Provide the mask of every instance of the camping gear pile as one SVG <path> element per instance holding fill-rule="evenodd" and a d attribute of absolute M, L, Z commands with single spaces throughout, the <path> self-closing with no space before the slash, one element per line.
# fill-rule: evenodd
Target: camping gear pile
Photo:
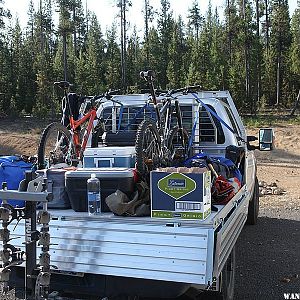
<path fill-rule="evenodd" d="M 51 181 L 55 199 L 49 203 L 49 208 L 62 209 L 71 208 L 76 211 L 87 212 L 87 192 L 86 183 L 91 173 L 95 173 L 101 184 L 101 212 L 111 212 L 120 216 L 147 216 L 152 212 L 152 217 L 162 217 L 167 215 L 158 212 L 168 210 L 175 213 L 174 216 L 182 216 L 177 212 L 191 212 L 194 219 L 203 219 L 204 213 L 208 216 L 208 206 L 202 204 L 212 204 L 225 205 L 238 191 L 241 187 L 242 177 L 241 172 L 232 160 L 219 156 L 212 156 L 202 153 L 195 155 L 184 162 L 184 167 L 168 168 L 151 172 L 151 182 L 150 186 L 139 178 L 132 165 L 133 154 L 132 147 L 123 150 L 116 146 L 116 151 L 110 151 L 111 156 L 105 147 L 101 153 L 101 148 L 88 150 L 87 157 L 85 161 L 85 166 L 93 166 L 93 168 L 51 169 L 38 172 Z M 7 182 L 7 189 L 18 189 L 20 181 L 24 178 L 24 171 L 33 169 L 34 163 L 26 161 L 19 156 L 8 156 L 0 158 L 0 183 Z M 180 193 L 180 185 L 186 185 L 186 177 L 191 177 L 198 185 L 193 194 L 189 191 L 183 193 L 189 194 L 189 197 L 172 195 L 172 189 L 177 189 L 177 193 Z M 160 187 L 158 183 L 162 178 L 174 173 L 184 177 L 184 179 L 176 178 L 168 183 L 174 185 L 167 191 Z M 209 180 L 209 194 L 203 187 L 203 183 L 199 184 L 199 180 L 205 181 L 207 186 L 207 180 L 202 178 L 204 173 L 211 171 L 211 176 Z M 161 200 L 165 198 L 173 199 L 168 209 L 160 208 L 160 203 L 168 203 Z M 9 203 L 14 206 L 24 207 L 24 201 L 17 201 L 12 199 Z M 191 209 L 188 201 L 192 202 L 193 207 L 199 207 L 195 210 Z M 122 166 L 113 167 L 119 160 Z M 210 197 L 212 201 L 206 201 L 205 195 Z M 197 206 L 198 202 L 202 202 L 201 206 Z M 188 214 L 184 214 L 187 219 Z M 106 155 L 101 157 L 102 153 Z M 150 189 L 152 193 L 150 198 Z M 106 167 L 102 166 L 103 162 Z"/>

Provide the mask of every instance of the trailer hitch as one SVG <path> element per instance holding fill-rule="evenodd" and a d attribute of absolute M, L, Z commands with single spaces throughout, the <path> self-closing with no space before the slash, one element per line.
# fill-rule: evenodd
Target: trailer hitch
<path fill-rule="evenodd" d="M 10 277 L 11 267 L 18 265 L 24 262 L 26 252 L 26 260 L 25 293 L 27 288 L 31 289 L 34 293 L 34 300 L 48 300 L 50 284 L 50 256 L 49 252 L 50 244 L 49 224 L 51 217 L 47 209 L 47 203 L 53 199 L 52 193 L 47 190 L 51 190 L 51 185 L 49 186 L 46 178 L 41 177 L 37 177 L 35 173 L 26 171 L 25 178 L 20 184 L 19 191 L 8 190 L 6 182 L 2 184 L 2 190 L 0 190 L 0 199 L 2 199 L 2 203 L 0 207 L 0 223 L 2 227 L 0 230 L 0 239 L 2 242 L 2 250 L 0 247 L 0 282 L 2 285 L 2 296 L 7 297 L 9 290 L 8 282 Z M 17 222 L 16 227 L 22 219 L 25 219 L 25 252 L 9 243 L 12 239 L 10 237 L 10 231 L 8 227 L 15 219 Z M 9 199 L 23 200 L 26 203 L 24 208 L 16 208 L 8 204 Z M 39 259 L 39 264 L 36 263 L 36 250 L 37 242 L 41 247 L 41 253 Z M 40 202 L 43 205 L 42 210 L 37 213 L 36 207 Z M 37 224 L 41 226 L 41 230 L 37 231 Z M 37 271 L 39 272 L 37 276 L 33 275 Z"/>

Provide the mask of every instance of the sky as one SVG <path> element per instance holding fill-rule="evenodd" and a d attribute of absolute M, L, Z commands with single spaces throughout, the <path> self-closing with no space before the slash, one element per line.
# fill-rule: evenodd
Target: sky
<path fill-rule="evenodd" d="M 94 12 L 97 16 L 103 31 L 117 18 L 118 9 L 115 6 L 115 0 L 82 0 L 83 5 L 87 4 L 88 9 Z M 25 27 L 27 22 L 27 13 L 29 0 L 4 0 L 5 6 L 10 9 L 13 17 L 12 22 L 18 17 L 22 27 Z M 138 30 L 143 31 L 143 16 L 142 12 L 144 0 L 132 0 L 132 6 L 129 10 L 128 15 L 128 19 L 130 22 L 130 26 L 137 25 Z M 185 19 L 189 7 L 191 7 L 193 0 L 170 0 L 171 8 L 176 16 L 182 15 Z M 224 0 L 211 0 L 213 7 L 217 7 L 221 14 L 224 5 L 226 1 Z M 208 0 L 199 0 L 199 6 L 201 10 L 201 14 L 205 14 L 208 4 Z M 297 0 L 289 0 L 290 11 L 292 14 L 297 5 Z M 160 0 L 151 0 L 150 2 L 154 9 L 158 9 L 160 6 Z M 37 9 L 39 0 L 33 0 Z"/>

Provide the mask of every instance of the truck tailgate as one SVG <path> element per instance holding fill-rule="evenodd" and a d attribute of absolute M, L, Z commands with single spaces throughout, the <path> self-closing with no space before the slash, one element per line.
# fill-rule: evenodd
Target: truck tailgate
<path fill-rule="evenodd" d="M 212 282 L 214 233 L 212 226 L 204 226 L 199 223 L 191 222 L 180 222 L 147 218 L 131 218 L 117 217 L 107 213 L 100 217 L 90 217 L 85 213 L 74 213 L 74 211 L 58 211 L 50 211 L 53 218 L 50 223 L 51 244 L 50 248 L 51 264 L 63 271 L 78 272 L 138 278 L 207 285 Z M 24 239 L 24 227 L 20 224 L 11 233 L 12 237 L 23 237 L 14 241 L 20 247 Z"/>

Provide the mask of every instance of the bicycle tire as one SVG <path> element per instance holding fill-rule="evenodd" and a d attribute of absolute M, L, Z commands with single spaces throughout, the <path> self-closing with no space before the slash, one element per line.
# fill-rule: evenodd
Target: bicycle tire
<path fill-rule="evenodd" d="M 71 159 L 76 159 L 75 151 L 73 145 L 71 141 L 71 134 L 65 126 L 60 123 L 55 122 L 48 125 L 43 132 L 41 138 L 38 149 L 38 169 L 50 168 L 51 166 L 56 165 L 62 163 L 66 164 L 70 166 L 75 166 L 78 164 Z M 70 145 L 72 147 L 70 151 L 69 150 Z M 59 136 L 59 142 L 57 137 Z"/>
<path fill-rule="evenodd" d="M 135 148 L 136 152 L 136 168 L 141 176 L 146 177 L 149 175 L 150 171 L 155 169 L 160 166 L 160 161 L 161 143 L 160 138 L 157 127 L 155 122 L 149 119 L 145 119 L 147 120 L 142 121 L 139 126 L 137 131 L 136 138 Z"/>
<path fill-rule="evenodd" d="M 170 130 L 170 132 L 168 136 L 167 146 L 170 154 L 170 164 L 172 165 L 176 165 L 180 164 L 180 162 L 184 161 L 190 155 L 187 152 L 188 145 L 187 145 L 189 138 L 187 131 L 183 128 L 182 131 L 183 136 L 183 140 L 182 142 L 182 137 L 180 131 L 179 126 L 175 126 L 174 128 Z"/>

